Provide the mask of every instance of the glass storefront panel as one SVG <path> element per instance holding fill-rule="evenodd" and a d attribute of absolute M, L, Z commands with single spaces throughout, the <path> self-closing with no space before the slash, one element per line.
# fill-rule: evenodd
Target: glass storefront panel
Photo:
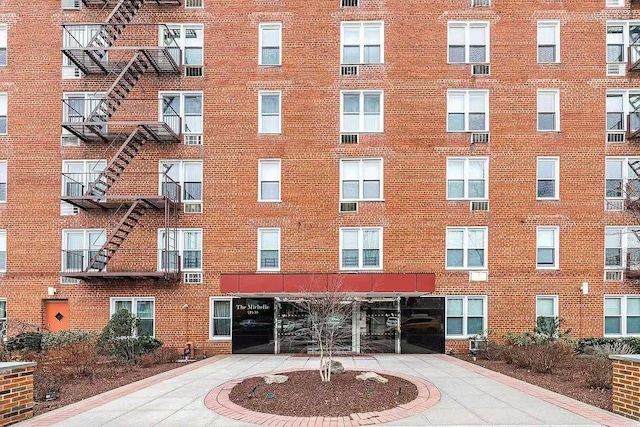
<path fill-rule="evenodd" d="M 233 312 L 232 319 L 232 353 L 237 354 L 274 354 L 274 298 L 237 298 L 232 301 L 232 308 Z"/>
<path fill-rule="evenodd" d="M 399 329 L 398 304 L 397 300 L 386 300 L 384 301 L 376 301 L 360 302 L 359 307 L 359 349 L 361 353 L 396 353 L 396 341 Z"/>
<path fill-rule="evenodd" d="M 400 326 L 401 340 L 400 345 L 401 349 L 401 353 L 444 353 L 445 349 L 444 317 L 445 303 L 444 297 L 412 297 L 410 298 L 401 298 L 401 319 Z"/>

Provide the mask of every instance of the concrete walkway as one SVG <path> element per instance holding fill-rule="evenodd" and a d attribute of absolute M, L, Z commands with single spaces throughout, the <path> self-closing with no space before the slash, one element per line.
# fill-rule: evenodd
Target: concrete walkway
<path fill-rule="evenodd" d="M 586 404 L 444 355 L 385 355 L 337 358 L 347 369 L 395 372 L 427 380 L 439 389 L 441 397 L 438 403 L 419 414 L 385 424 L 394 426 L 469 425 L 581 425 L 640 426 L 640 424 Z M 111 391 L 23 422 L 20 426 L 47 426 L 82 427 L 105 426 L 114 427 L 137 426 L 250 426 L 255 425 L 225 417 L 207 408 L 203 400 L 212 389 L 231 380 L 263 373 L 293 369 L 317 369 L 318 358 L 263 355 L 235 355 L 212 357 Z M 304 422 L 299 425 L 321 425 Z"/>

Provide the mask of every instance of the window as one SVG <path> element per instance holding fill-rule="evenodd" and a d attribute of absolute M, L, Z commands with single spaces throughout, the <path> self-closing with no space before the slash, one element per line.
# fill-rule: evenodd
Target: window
<path fill-rule="evenodd" d="M 186 66 L 203 66 L 203 25 L 199 24 L 167 24 L 160 26 L 161 46 L 166 47 L 169 52 L 178 65 L 184 64 Z"/>
<path fill-rule="evenodd" d="M 132 336 L 154 336 L 155 332 L 155 301 L 153 297 L 135 298 L 125 298 L 115 297 L 110 299 L 110 311 L 112 316 L 117 312 L 123 308 L 139 319 L 139 325 L 133 332 Z"/>
<path fill-rule="evenodd" d="M 610 199 L 622 199 L 627 196 L 632 197 L 636 197 L 640 196 L 640 178 L 629 164 L 640 161 L 640 158 L 606 158 L 605 174 L 606 178 L 605 189 L 605 198 Z"/>
<path fill-rule="evenodd" d="M 0 230 L 0 272 L 6 272 L 7 262 L 7 241 L 6 237 L 7 233 L 6 230 Z"/>
<path fill-rule="evenodd" d="M 447 131 L 452 132 L 461 132 L 488 131 L 489 93 L 485 90 L 448 90 L 447 95 Z"/>
<path fill-rule="evenodd" d="M 546 199 L 555 200 L 559 199 L 559 157 L 537 157 L 537 199 Z"/>
<path fill-rule="evenodd" d="M 160 163 L 160 194 L 165 195 L 171 199 L 175 200 L 178 198 L 177 191 L 179 185 L 182 190 L 181 198 L 183 202 L 198 202 L 202 201 L 203 174 L 203 162 L 200 160 L 162 160 Z"/>
<path fill-rule="evenodd" d="M 281 161 L 278 159 L 265 159 L 263 160 L 259 160 L 259 172 L 258 170 L 259 180 L 258 201 L 265 202 L 278 202 L 281 200 L 280 191 L 281 169 Z"/>
<path fill-rule="evenodd" d="M 382 189 L 383 159 L 344 159 L 340 161 L 340 201 L 382 200 Z"/>
<path fill-rule="evenodd" d="M 640 335 L 640 295 L 626 295 L 622 296 L 605 296 L 604 305 L 605 316 L 604 325 L 604 335 L 625 336 L 636 336 Z"/>
<path fill-rule="evenodd" d="M 560 62 L 560 21 L 538 21 L 537 25 L 538 63 L 555 63 Z"/>
<path fill-rule="evenodd" d="M 171 229 L 168 231 L 165 229 L 159 229 L 158 240 L 159 270 L 178 271 L 178 260 L 181 260 L 181 271 L 202 271 L 202 229 Z"/>
<path fill-rule="evenodd" d="M 101 29 L 100 25 L 71 24 L 63 26 L 63 50 L 68 49 L 74 49 L 86 47 L 93 38 Z M 82 74 L 75 64 L 71 61 L 67 55 L 63 54 L 62 78 L 80 78 Z M 103 56 L 102 60 L 106 62 L 108 56 L 106 51 L 102 51 L 97 53 Z"/>
<path fill-rule="evenodd" d="M 488 244 L 487 237 L 487 227 L 447 227 L 446 232 L 446 269 L 487 269 L 487 248 Z"/>
<path fill-rule="evenodd" d="M 5 203 L 7 200 L 7 161 L 0 161 L 0 203 Z"/>
<path fill-rule="evenodd" d="M 271 92 L 261 91 L 259 94 L 259 114 L 258 133 L 266 133 L 277 134 L 281 133 L 281 92 Z"/>
<path fill-rule="evenodd" d="M 640 91 L 618 90 L 607 91 L 606 100 L 606 124 L 608 132 L 627 131 L 635 132 L 640 130 Z"/>
<path fill-rule="evenodd" d="M 382 228 L 340 228 L 340 267 L 344 270 L 369 269 L 382 269 Z"/>
<path fill-rule="evenodd" d="M 536 296 L 536 324 L 537 326 L 539 317 L 544 319 L 544 323 L 548 330 L 554 330 L 550 329 L 555 325 L 555 322 L 558 317 L 558 297 L 554 295 L 548 296 Z"/>
<path fill-rule="evenodd" d="M 160 120 L 167 124 L 176 134 L 202 134 L 203 130 L 203 98 L 202 93 L 192 92 L 166 93 L 160 92 Z"/>
<path fill-rule="evenodd" d="M 7 303 L 6 299 L 0 299 L 0 342 L 4 342 L 7 337 Z"/>
<path fill-rule="evenodd" d="M 482 296 L 456 296 L 456 297 L 446 297 L 446 336 L 449 337 L 463 338 L 482 333 L 487 329 L 487 322 L 486 297 Z"/>
<path fill-rule="evenodd" d="M 341 27 L 341 64 L 378 64 L 384 62 L 384 56 L 383 52 L 384 46 L 384 26 L 382 22 L 367 21 L 369 22 L 342 22 Z"/>
<path fill-rule="evenodd" d="M 62 164 L 62 176 L 63 180 L 62 187 L 62 196 L 81 196 L 85 194 L 90 190 L 96 180 L 106 167 L 107 163 L 105 160 L 65 160 Z"/>
<path fill-rule="evenodd" d="M 63 94 L 63 122 L 68 123 L 78 123 L 87 121 L 93 111 L 101 101 L 105 99 L 106 95 L 105 93 L 84 92 L 67 92 Z M 106 122 L 109 118 L 103 114 L 91 118 L 95 121 Z M 106 125 L 99 126 L 103 132 L 107 131 Z M 67 131 L 63 129 L 63 134 Z"/>
<path fill-rule="evenodd" d="M 628 227 L 605 227 L 605 269 L 624 269 L 630 267 L 628 261 L 632 263 L 637 263 L 640 258 L 640 229 Z M 628 260 L 627 257 L 631 258 Z"/>
<path fill-rule="evenodd" d="M 79 229 L 75 230 L 63 230 L 63 238 L 62 271 L 67 272 L 76 272 L 83 271 L 88 267 L 90 262 L 106 242 L 106 230 L 102 229 Z"/>
<path fill-rule="evenodd" d="M 356 92 L 346 91 L 341 92 L 341 132 L 347 133 L 352 132 L 368 132 L 375 133 L 383 131 L 383 93 L 380 91 L 358 91 Z"/>
<path fill-rule="evenodd" d="M 559 104 L 559 90 L 538 90 L 537 94 L 538 126 L 538 131 L 560 131 Z"/>
<path fill-rule="evenodd" d="M 448 22 L 448 63 L 489 63 L 489 22 Z"/>
<path fill-rule="evenodd" d="M 7 93 L 0 93 L 0 135 L 7 135 L 7 112 L 8 108 L 7 103 Z"/>
<path fill-rule="evenodd" d="M 0 66 L 6 66 L 7 64 L 7 26 L 5 25 L 0 25 Z"/>
<path fill-rule="evenodd" d="M 606 37 L 607 45 L 607 63 L 620 63 L 625 62 L 625 48 L 624 25 L 607 25 L 607 33 Z"/>
<path fill-rule="evenodd" d="M 447 200 L 453 200 L 482 199 L 488 199 L 488 158 L 474 157 L 472 158 L 447 158 Z"/>
<path fill-rule="evenodd" d="M 282 27 L 282 23 L 261 23 L 259 26 L 259 65 L 281 65 L 281 61 L 282 39 L 281 40 Z"/>
<path fill-rule="evenodd" d="M 213 298 L 210 298 L 210 339 L 214 340 L 217 339 L 231 339 L 231 333 L 232 313 L 231 309 L 232 299 L 227 299 Z"/>
<path fill-rule="evenodd" d="M 280 228 L 260 228 L 258 231 L 258 271 L 280 271 Z"/>
<path fill-rule="evenodd" d="M 537 259 L 536 261 L 538 269 L 557 269 L 559 265 L 558 259 L 559 259 L 559 227 L 537 227 Z"/>

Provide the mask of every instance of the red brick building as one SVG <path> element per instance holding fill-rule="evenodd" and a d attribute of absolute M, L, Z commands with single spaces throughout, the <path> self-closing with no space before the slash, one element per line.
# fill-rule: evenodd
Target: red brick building
<path fill-rule="evenodd" d="M 576 337 L 640 335 L 640 286 L 632 280 L 640 252 L 632 208 L 640 124 L 640 11 L 631 0 L 525 2 L 493 0 L 430 1 L 334 0 L 329 1 L 265 0 L 234 2 L 211 0 L 9 0 L 0 5 L 0 310 L 10 328 L 22 322 L 52 331 L 61 328 L 99 330 L 117 308 L 128 308 L 141 319 L 139 334 L 151 334 L 177 348 L 190 341 L 203 351 L 301 351 L 283 341 L 305 326 L 290 302 L 303 291 L 339 282 L 353 310 L 348 322 L 354 334 L 344 348 L 351 351 L 443 351 L 447 347 L 466 347 L 466 338 L 486 329 L 496 334 L 533 329 L 538 316 L 561 317 Z"/>

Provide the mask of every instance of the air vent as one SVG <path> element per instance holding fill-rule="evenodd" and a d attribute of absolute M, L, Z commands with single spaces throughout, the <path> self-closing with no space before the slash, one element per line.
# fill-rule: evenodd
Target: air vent
<path fill-rule="evenodd" d="M 471 211 L 488 211 L 489 209 L 489 202 L 487 201 L 471 201 L 470 205 Z"/>
<path fill-rule="evenodd" d="M 489 7 L 490 5 L 490 0 L 472 0 L 472 7 Z"/>
<path fill-rule="evenodd" d="M 357 144 L 358 142 L 358 134 L 341 134 L 341 144 Z"/>
<path fill-rule="evenodd" d="M 80 9 L 81 5 L 81 0 L 62 0 L 62 9 L 68 10 L 69 9 Z"/>
<path fill-rule="evenodd" d="M 623 143 L 625 140 L 625 132 L 607 132 L 607 136 L 606 141 L 608 143 Z"/>
<path fill-rule="evenodd" d="M 626 64 L 607 64 L 606 69 L 606 75 L 609 76 L 624 76 L 625 72 Z"/>
<path fill-rule="evenodd" d="M 185 3 L 185 8 L 203 8 L 203 0 L 186 0 Z"/>
<path fill-rule="evenodd" d="M 201 145 L 203 144 L 202 139 L 202 135 L 185 135 L 184 137 L 184 141 L 185 145 Z"/>
<path fill-rule="evenodd" d="M 344 7 L 357 7 L 359 2 L 359 0 L 341 0 L 341 6 Z"/>
<path fill-rule="evenodd" d="M 488 64 L 472 64 L 471 67 L 471 74 L 475 76 L 486 76 L 490 75 L 490 65 Z"/>
<path fill-rule="evenodd" d="M 622 211 L 624 208 L 624 200 L 605 200 L 605 211 Z"/>
<path fill-rule="evenodd" d="M 483 281 L 487 281 L 488 279 L 488 271 L 470 271 L 469 274 L 469 280 L 470 282 Z"/>
<path fill-rule="evenodd" d="M 68 203 L 63 201 L 60 206 L 60 215 L 63 216 L 77 215 L 79 212 L 79 208 Z"/>
<path fill-rule="evenodd" d="M 471 142 L 472 144 L 481 143 L 489 143 L 490 137 L 488 132 L 484 132 L 480 133 L 471 133 Z"/>
<path fill-rule="evenodd" d="M 80 280 L 78 279 L 66 277 L 60 277 L 60 283 L 63 284 L 79 284 L 80 282 Z"/>
<path fill-rule="evenodd" d="M 80 146 L 80 141 L 78 137 L 71 135 L 62 135 L 61 138 L 61 146 L 66 147 L 75 147 Z"/>
<path fill-rule="evenodd" d="M 202 77 L 203 75 L 203 66 L 194 66 L 186 65 L 185 68 L 185 76 L 188 77 Z"/>
<path fill-rule="evenodd" d="M 340 205 L 340 212 L 344 213 L 347 212 L 357 212 L 358 208 L 358 203 L 356 202 L 341 202 Z"/>
<path fill-rule="evenodd" d="M 487 342 L 486 340 L 478 339 L 473 339 L 469 340 L 469 350 L 472 351 L 476 351 L 483 350 L 487 349 Z"/>
<path fill-rule="evenodd" d="M 623 271 L 621 270 L 605 270 L 604 277 L 604 281 L 622 281 L 623 279 Z"/>
<path fill-rule="evenodd" d="M 203 277 L 202 273 L 184 273 L 183 280 L 184 283 L 202 283 Z"/>
<path fill-rule="evenodd" d="M 187 214 L 198 214 L 202 213 L 202 203 L 185 202 L 184 205 L 184 213 Z"/>
<path fill-rule="evenodd" d="M 343 76 L 353 76 L 358 75 L 358 68 L 360 68 L 356 65 L 341 65 L 340 70 L 340 74 Z"/>

